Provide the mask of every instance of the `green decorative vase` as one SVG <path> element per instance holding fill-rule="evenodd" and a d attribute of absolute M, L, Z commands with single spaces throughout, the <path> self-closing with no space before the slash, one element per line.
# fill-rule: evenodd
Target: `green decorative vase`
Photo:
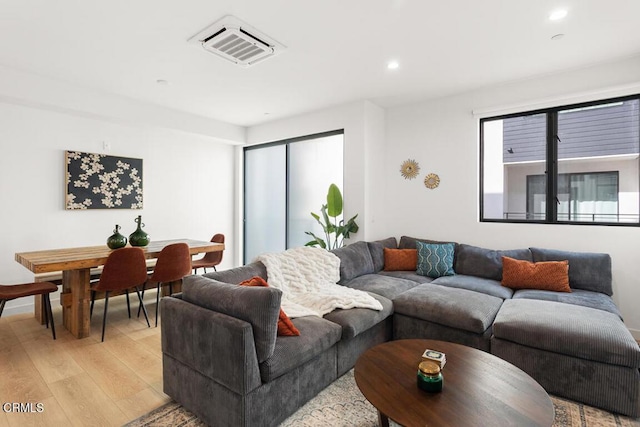
<path fill-rule="evenodd" d="M 133 246 L 143 247 L 148 245 L 150 241 L 150 238 L 148 234 L 141 229 L 144 227 L 144 223 L 142 223 L 141 214 L 134 220 L 137 224 L 137 228 L 129 237 L 129 243 Z"/>
<path fill-rule="evenodd" d="M 126 246 L 127 242 L 127 238 L 123 235 L 119 233 L 121 227 L 116 224 L 114 230 L 114 234 L 110 236 L 107 240 L 107 246 L 111 249 L 117 249 Z"/>

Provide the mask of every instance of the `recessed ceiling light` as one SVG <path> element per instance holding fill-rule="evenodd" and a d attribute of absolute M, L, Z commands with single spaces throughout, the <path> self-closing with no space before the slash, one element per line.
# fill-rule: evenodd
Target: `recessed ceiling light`
<path fill-rule="evenodd" d="M 561 39 L 566 35 L 562 34 L 557 34 L 553 36 L 552 35 L 551 40 L 556 41 Z"/>
<path fill-rule="evenodd" d="M 553 12 L 549 15 L 549 20 L 554 21 L 560 20 L 566 17 L 568 13 L 569 12 L 565 9 L 560 9 Z"/>
<path fill-rule="evenodd" d="M 387 68 L 391 70 L 398 69 L 399 67 L 399 63 L 396 61 L 391 61 L 387 63 Z"/>

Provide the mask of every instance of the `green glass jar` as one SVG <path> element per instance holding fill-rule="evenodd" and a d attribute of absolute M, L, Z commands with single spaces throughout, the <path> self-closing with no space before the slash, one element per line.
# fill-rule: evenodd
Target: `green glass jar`
<path fill-rule="evenodd" d="M 423 361 L 418 365 L 417 380 L 417 385 L 421 390 L 432 393 L 441 392 L 443 387 L 443 376 L 440 367 L 435 362 L 427 361 Z"/>
<path fill-rule="evenodd" d="M 114 230 L 114 234 L 110 236 L 107 240 L 107 246 L 111 249 L 115 249 L 124 247 L 127 243 L 127 238 L 119 233 L 120 227 L 117 223 Z"/>
<path fill-rule="evenodd" d="M 137 228 L 129 237 L 129 243 L 133 246 L 143 247 L 148 245 L 150 242 L 150 237 L 147 233 L 142 230 L 142 227 L 144 227 L 144 223 L 142 223 L 141 214 L 134 220 L 137 224 Z"/>

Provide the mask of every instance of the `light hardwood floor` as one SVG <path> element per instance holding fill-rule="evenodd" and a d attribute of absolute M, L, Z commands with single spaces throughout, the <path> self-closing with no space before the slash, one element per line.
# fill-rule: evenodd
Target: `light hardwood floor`
<path fill-rule="evenodd" d="M 62 327 L 62 315 L 60 306 L 53 308 L 58 340 L 53 341 L 50 329 L 38 324 L 31 313 L 0 318 L 0 404 L 13 403 L 42 403 L 44 412 L 16 413 L 0 410 L 0 426 L 120 426 L 162 405 L 171 400 L 162 391 L 162 369 L 160 327 L 154 328 L 155 293 L 149 292 L 147 297 L 151 328 L 147 328 L 144 318 L 136 319 L 137 305 L 132 302 L 132 319 L 128 318 L 124 296 L 110 299 L 105 343 L 100 342 L 103 308 L 103 301 L 97 301 L 91 325 L 91 337 L 79 340 L 74 338 Z"/>

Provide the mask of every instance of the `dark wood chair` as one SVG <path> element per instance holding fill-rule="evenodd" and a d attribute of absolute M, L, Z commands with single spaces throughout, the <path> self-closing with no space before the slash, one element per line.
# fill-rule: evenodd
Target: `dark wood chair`
<path fill-rule="evenodd" d="M 203 268 L 206 274 L 206 268 L 211 267 L 216 271 L 216 266 L 220 264 L 222 260 L 223 255 L 223 251 L 207 252 L 204 257 L 200 259 L 192 261 L 192 267 L 195 275 L 198 268 Z M 218 243 L 225 243 L 225 238 L 224 234 L 216 234 L 212 237 L 211 242 Z"/>
<path fill-rule="evenodd" d="M 48 282 L 37 282 L 33 283 L 28 283 L 24 284 L 0 286 L 0 318 L 7 301 L 23 297 L 41 295 L 45 308 L 45 319 L 46 327 L 49 328 L 49 322 L 50 320 L 53 339 L 56 339 L 55 327 L 53 317 L 50 300 L 50 293 L 57 291 L 57 287 L 54 283 Z"/>
<path fill-rule="evenodd" d="M 157 283 L 156 318 L 155 326 L 157 327 L 158 322 L 159 306 L 162 284 L 169 284 L 169 294 L 173 293 L 172 283 L 180 280 L 191 273 L 191 257 L 188 244 L 184 243 L 176 243 L 164 247 L 158 257 L 153 272 L 148 279 L 143 290 L 144 297 L 144 289 L 148 288 L 150 284 Z"/>
<path fill-rule="evenodd" d="M 110 293 L 116 291 L 127 292 L 127 303 L 129 311 L 128 289 L 135 289 L 138 296 L 140 307 L 144 313 L 147 324 L 150 328 L 147 311 L 144 305 L 140 290 L 144 285 L 147 279 L 147 270 L 144 253 L 141 248 L 131 247 L 113 250 L 106 261 L 99 280 L 91 289 L 91 305 L 90 314 L 92 315 L 97 292 L 105 292 L 105 301 L 102 331 L 102 341 L 104 341 L 108 304 Z"/>

